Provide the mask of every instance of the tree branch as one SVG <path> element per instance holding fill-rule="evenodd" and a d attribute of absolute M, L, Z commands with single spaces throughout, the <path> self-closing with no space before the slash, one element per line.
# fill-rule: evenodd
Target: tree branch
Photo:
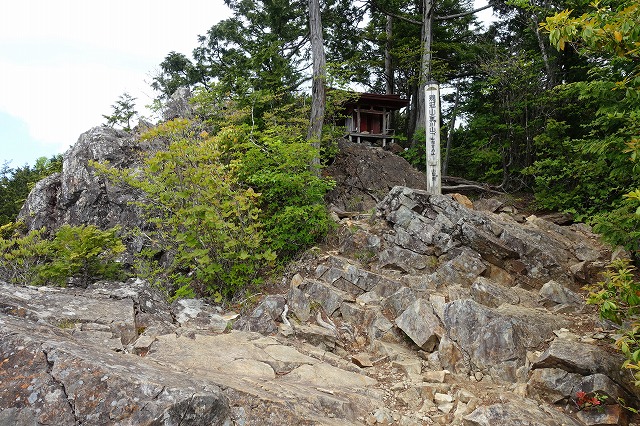
<path fill-rule="evenodd" d="M 457 14 L 445 16 L 434 16 L 435 21 L 436 20 L 448 20 L 466 16 L 476 13 L 489 8 L 492 7 L 489 3 L 488 5 L 482 7 L 471 11 L 464 12 Z"/>
<path fill-rule="evenodd" d="M 367 2 L 372 8 L 376 9 L 382 13 L 389 16 L 399 19 L 406 22 L 418 25 L 422 25 L 422 22 L 402 15 L 396 14 L 385 9 L 380 7 L 375 0 L 368 0 Z M 443 16 L 434 16 L 433 19 L 438 20 L 448 20 L 466 16 L 485 10 L 493 6 L 489 4 L 474 10 L 463 12 L 458 14 Z"/>
<path fill-rule="evenodd" d="M 372 8 L 376 9 L 382 13 L 389 16 L 399 19 L 406 22 L 418 25 L 422 25 L 422 22 L 417 20 L 412 19 L 405 16 L 393 13 L 380 7 L 375 0 L 369 0 L 365 2 L 368 3 Z"/>

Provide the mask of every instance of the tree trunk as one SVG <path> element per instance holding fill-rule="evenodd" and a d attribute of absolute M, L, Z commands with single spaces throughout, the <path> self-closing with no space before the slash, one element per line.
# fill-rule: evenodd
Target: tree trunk
<path fill-rule="evenodd" d="M 531 18 L 532 30 L 535 32 L 540 50 L 546 70 L 547 76 L 546 88 L 549 89 L 555 87 L 556 83 L 555 78 L 555 74 L 552 65 L 550 61 L 549 56 L 545 42 L 540 32 L 539 22 L 538 18 L 535 14 L 531 14 Z"/>
<path fill-rule="evenodd" d="M 415 127 L 416 131 L 420 129 L 424 129 L 426 125 L 425 120 L 426 115 L 425 110 L 425 91 L 426 83 L 431 80 L 432 56 L 432 32 L 433 16 L 434 0 L 424 0 L 423 9 L 423 21 L 421 34 L 423 51 L 422 54 L 420 74 L 420 82 L 418 92 L 418 101 Z"/>
<path fill-rule="evenodd" d="M 324 120 L 326 97 L 326 64 L 319 0 L 309 0 L 309 11 L 310 33 L 313 67 L 312 98 L 310 120 L 307 139 L 318 152 L 318 156 L 314 158 L 312 166 L 315 165 L 317 174 L 321 173 L 318 167 L 320 163 L 319 153 L 322 134 L 322 128 Z"/>
<path fill-rule="evenodd" d="M 442 177 L 447 176 L 449 155 L 450 153 L 454 128 L 457 116 L 460 94 L 459 86 L 456 86 L 456 92 L 455 97 L 454 104 L 451 117 L 448 128 L 447 140 L 446 145 L 446 151 L 442 169 Z"/>
<path fill-rule="evenodd" d="M 394 71 L 393 67 L 391 51 L 392 45 L 392 39 L 393 17 L 387 14 L 386 21 L 386 33 L 385 56 L 385 94 L 394 94 Z"/>

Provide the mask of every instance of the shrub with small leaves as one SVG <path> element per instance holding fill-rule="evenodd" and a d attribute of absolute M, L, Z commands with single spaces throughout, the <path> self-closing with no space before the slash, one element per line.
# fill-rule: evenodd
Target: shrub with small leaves
<path fill-rule="evenodd" d="M 120 278 L 122 269 L 117 259 L 126 250 L 118 235 L 119 227 L 104 231 L 92 225 L 84 226 L 75 226 L 65 225 L 56 231 L 52 238 L 48 239 L 45 229 L 31 231 L 25 235 L 19 235 L 20 224 L 9 224 L 3 228 L 0 238 L 0 278 L 18 284 L 65 286 L 72 278 L 77 285 L 86 286 L 95 280 Z"/>
<path fill-rule="evenodd" d="M 636 386 L 640 386 L 640 282 L 636 280 L 635 268 L 627 258 L 613 261 L 604 275 L 604 280 L 595 284 L 584 287 L 590 292 L 586 303 L 597 305 L 600 311 L 600 316 L 619 325 L 619 332 L 616 336 L 615 346 L 627 357 L 622 367 L 634 371 L 635 382 Z"/>

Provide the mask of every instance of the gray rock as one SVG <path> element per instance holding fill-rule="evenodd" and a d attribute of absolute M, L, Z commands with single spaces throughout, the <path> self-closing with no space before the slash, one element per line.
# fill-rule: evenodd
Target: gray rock
<path fill-rule="evenodd" d="M 395 316 L 399 315 L 412 303 L 416 300 L 416 293 L 411 289 L 407 287 L 403 287 L 399 289 L 399 290 L 385 298 L 382 302 L 382 306 L 387 309 Z"/>
<path fill-rule="evenodd" d="M 546 301 L 546 306 L 551 306 L 555 304 L 570 305 L 576 311 L 584 305 L 582 297 L 578 294 L 572 291 L 561 284 L 553 280 L 551 280 L 543 285 L 538 294 Z"/>
<path fill-rule="evenodd" d="M 438 261 L 431 255 L 420 254 L 410 250 L 395 245 L 390 248 L 383 250 L 378 257 L 378 264 L 380 268 L 399 270 L 406 273 L 418 273 L 431 272 L 431 268 Z"/>
<path fill-rule="evenodd" d="M 369 339 L 371 340 L 384 339 L 392 341 L 399 340 L 394 336 L 393 331 L 394 325 L 381 311 L 379 307 L 367 310 L 365 317 L 365 327 Z"/>
<path fill-rule="evenodd" d="M 223 319 L 218 309 L 211 305 L 200 299 L 179 299 L 173 303 L 171 309 L 176 321 L 182 328 L 196 330 L 203 332 L 210 331 L 214 333 L 222 333 L 227 327 L 227 321 Z"/>
<path fill-rule="evenodd" d="M 576 415 L 579 420 L 586 426 L 605 426 L 609 425 L 616 426 L 626 426 L 629 424 L 627 411 L 619 405 L 606 405 L 603 409 L 585 410 L 578 411 Z"/>
<path fill-rule="evenodd" d="M 44 287 L 19 287 L 0 282 L 0 306 L 3 312 L 8 312 L 33 321 L 48 324 L 73 333 L 78 333 L 78 337 L 82 337 L 89 341 L 95 340 L 97 344 L 108 340 L 110 345 L 116 344 L 120 351 L 138 337 L 134 307 L 134 301 L 130 298 L 115 299 L 108 296 L 77 294 L 71 289 L 64 289 Z M 88 325 L 94 324 L 93 331 Z M 83 325 L 85 333 L 81 332 Z"/>
<path fill-rule="evenodd" d="M 340 209 L 348 211 L 369 211 L 396 185 L 404 185 L 414 188 L 426 189 L 426 182 L 424 174 L 412 166 L 404 159 L 388 151 L 368 148 L 365 144 L 351 143 L 342 139 L 338 140 L 339 151 L 333 163 L 325 169 L 327 173 L 336 182 L 336 186 L 326 196 L 327 203 L 332 203 Z"/>
<path fill-rule="evenodd" d="M 104 126 L 93 128 L 81 135 L 78 140 L 63 156 L 62 173 L 52 175 L 36 185 L 27 198 L 17 218 L 24 222 L 29 230 L 36 229 L 46 226 L 48 230 L 55 230 L 63 224 L 78 225 L 86 225 L 91 224 L 103 229 L 111 228 L 118 225 L 128 229 L 142 225 L 139 209 L 130 203 L 141 197 L 127 189 L 112 184 L 105 178 L 97 175 L 89 161 L 103 162 L 108 161 L 112 167 L 121 168 L 134 166 L 143 147 L 134 137 L 125 132 Z M 128 241 L 131 248 L 137 244 L 132 241 Z"/>
<path fill-rule="evenodd" d="M 305 322 L 309 320 L 311 313 L 311 308 L 310 303 L 308 299 L 305 295 L 303 291 L 296 287 L 291 287 L 288 294 L 287 299 L 288 305 L 290 310 L 292 314 L 294 314 L 299 321 Z"/>
<path fill-rule="evenodd" d="M 230 420 L 229 402 L 217 386 L 200 382 L 155 364 L 148 363 L 139 357 L 122 355 L 90 345 L 80 345 L 66 334 L 49 325 L 36 325 L 17 318 L 0 315 L 3 332 L 0 341 L 0 353 L 5 354 L 6 364 L 0 371 L 2 395 L 12 394 L 12 398 L 0 398 L 0 409 L 5 421 L 12 418 L 30 424 L 178 424 L 193 425 L 208 424 L 221 426 Z"/>
<path fill-rule="evenodd" d="M 423 299 L 419 299 L 407 307 L 407 308 L 395 321 L 397 326 L 409 336 L 416 345 L 427 352 L 432 352 L 437 348 L 444 331 L 439 319 L 434 313 L 431 304 L 427 301 Z"/>
<path fill-rule="evenodd" d="M 545 368 L 558 368 L 571 373 L 576 373 L 585 376 L 600 374 L 606 375 L 636 398 L 640 398 L 640 389 L 634 385 L 632 378 L 621 369 L 624 358 L 622 354 L 612 353 L 598 346 L 566 339 L 555 339 L 537 361 L 532 364 L 532 369 Z"/>
<path fill-rule="evenodd" d="M 165 121 L 171 120 L 175 118 L 191 118 L 193 115 L 193 108 L 189 101 L 192 97 L 190 89 L 187 87 L 180 87 L 172 94 L 170 98 L 163 107 L 163 111 L 162 114 Z"/>
<path fill-rule="evenodd" d="M 327 315 L 332 315 L 341 305 L 345 301 L 354 301 L 355 299 L 349 294 L 341 290 L 332 287 L 319 281 L 306 279 L 299 287 L 305 294 L 309 300 L 319 303 L 325 311 Z"/>
<path fill-rule="evenodd" d="M 492 374 L 504 379 L 512 381 L 516 379 L 516 371 L 525 361 L 526 349 L 524 345 L 522 333 L 514 323 L 513 318 L 502 315 L 471 300 L 457 300 L 446 305 L 444 317 L 444 325 L 450 338 L 460 346 L 463 351 L 469 355 L 471 363 L 478 369 L 488 371 Z"/>
<path fill-rule="evenodd" d="M 479 407 L 470 414 L 464 417 L 463 426 L 494 426 L 499 425 L 522 426 L 580 426 L 580 422 L 565 414 L 549 407 L 541 406 L 536 402 L 528 399 L 522 399 L 516 404 L 511 403 L 503 404 L 497 404 Z"/>
<path fill-rule="evenodd" d="M 553 331 L 560 325 L 566 325 L 566 321 L 556 318 L 551 314 L 539 310 L 509 305 L 503 305 L 496 310 L 483 306 L 472 300 L 457 300 L 446 304 L 444 315 L 444 326 L 450 339 L 457 343 L 464 353 L 468 354 L 472 367 L 503 379 L 512 381 L 525 379 L 517 374 L 518 369 L 525 365 L 527 349 L 536 347 L 553 335 Z"/>
<path fill-rule="evenodd" d="M 474 208 L 477 210 L 482 210 L 487 211 L 493 213 L 497 212 L 503 205 L 504 207 L 504 202 L 499 200 L 496 198 L 482 198 L 474 202 Z"/>
<path fill-rule="evenodd" d="M 518 276 L 522 285 L 537 288 L 552 279 L 564 284 L 573 285 L 575 278 L 569 267 L 580 262 L 579 258 L 598 259 L 595 263 L 608 260 L 610 252 L 584 229 L 567 229 L 538 218 L 532 218 L 523 224 L 490 213 L 468 209 L 447 195 L 431 196 L 425 191 L 395 186 L 378 205 L 378 215 L 391 225 L 395 233 L 388 241 L 403 249 L 409 249 L 417 253 L 424 252 L 430 245 L 436 248 L 436 254 L 447 253 L 453 249 L 465 244 L 480 254 L 485 261 Z M 386 250 L 393 251 L 392 246 Z"/>
<path fill-rule="evenodd" d="M 485 270 L 486 266 L 478 253 L 468 249 L 464 248 L 452 259 L 447 261 L 438 267 L 436 271 L 428 277 L 430 280 L 435 283 L 436 287 L 445 286 L 450 286 L 456 284 L 465 287 L 469 287 L 477 277 L 481 275 Z"/>
<path fill-rule="evenodd" d="M 266 335 L 275 334 L 278 330 L 278 326 L 275 321 L 281 322 L 281 316 L 284 311 L 286 300 L 284 296 L 280 295 L 267 295 L 262 300 L 249 316 L 242 317 L 233 324 L 233 328 L 236 330 L 257 332 Z"/>
<path fill-rule="evenodd" d="M 513 290 L 497 284 L 484 277 L 477 277 L 471 287 L 471 297 L 479 303 L 489 307 L 497 307 L 505 303 L 516 305 L 520 302 L 520 298 Z"/>
<path fill-rule="evenodd" d="M 581 375 L 574 373 L 569 373 L 564 370 L 556 368 L 540 368 L 532 371 L 527 385 L 527 395 L 553 404 L 557 404 L 567 400 L 571 397 L 575 396 L 576 389 L 578 389 L 582 379 Z"/>

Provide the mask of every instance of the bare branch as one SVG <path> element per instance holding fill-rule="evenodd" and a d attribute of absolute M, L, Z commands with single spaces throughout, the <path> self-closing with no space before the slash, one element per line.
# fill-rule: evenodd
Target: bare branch
<path fill-rule="evenodd" d="M 448 20 L 466 16 L 476 13 L 489 8 L 492 7 L 489 3 L 488 5 L 482 7 L 471 11 L 464 12 L 457 14 L 445 16 L 434 16 L 435 21 L 436 20 Z"/>

